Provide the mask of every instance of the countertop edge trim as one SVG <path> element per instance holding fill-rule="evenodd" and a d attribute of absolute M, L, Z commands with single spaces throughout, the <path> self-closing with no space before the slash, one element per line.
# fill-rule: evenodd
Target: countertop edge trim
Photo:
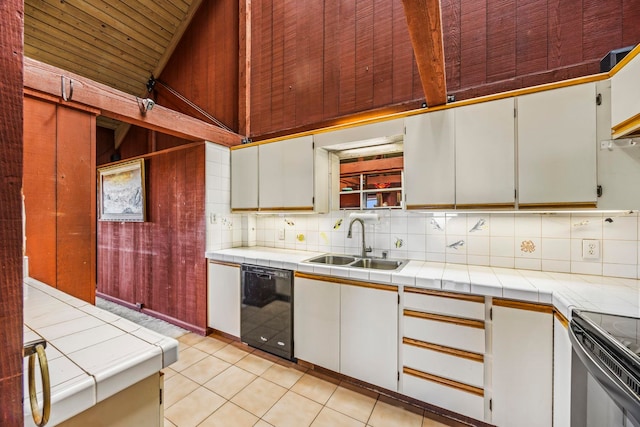
<path fill-rule="evenodd" d="M 304 273 L 297 271 L 294 274 L 295 277 L 303 278 L 328 282 L 368 288 L 386 291 L 396 292 L 398 291 L 398 287 L 394 285 L 390 285 L 371 283 L 347 279 L 332 277 L 334 276 L 326 276 Z"/>

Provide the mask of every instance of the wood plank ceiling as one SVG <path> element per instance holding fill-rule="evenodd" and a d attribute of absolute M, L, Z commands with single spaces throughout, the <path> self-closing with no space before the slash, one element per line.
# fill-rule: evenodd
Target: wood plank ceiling
<path fill-rule="evenodd" d="M 169 59 L 202 0 L 139 0 L 133 3 L 121 0 L 24 0 L 24 55 L 72 72 L 136 96 L 140 96 L 145 93 L 146 83 L 151 75 L 159 75 Z M 101 124 L 113 128 L 117 127 L 117 122 L 103 120 Z"/>

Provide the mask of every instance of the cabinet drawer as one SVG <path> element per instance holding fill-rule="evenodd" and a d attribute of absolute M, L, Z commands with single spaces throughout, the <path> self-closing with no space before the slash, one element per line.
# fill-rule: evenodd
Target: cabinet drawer
<path fill-rule="evenodd" d="M 403 377 L 402 393 L 413 398 L 447 409 L 478 420 L 484 420 L 484 397 L 480 395 L 425 379 L 411 374 L 403 373 Z"/>
<path fill-rule="evenodd" d="M 480 388 L 484 388 L 484 362 L 433 350 L 405 343 L 403 346 L 403 366 L 408 367 L 466 384 Z M 483 357 L 479 355 L 480 360 Z"/>
<path fill-rule="evenodd" d="M 426 342 L 480 354 L 485 354 L 485 332 L 484 327 L 475 327 L 452 323 L 445 321 L 441 321 L 415 317 L 407 315 L 405 310 L 405 316 L 403 316 L 404 326 L 404 336 Z"/>
<path fill-rule="evenodd" d="M 417 310 L 457 317 L 480 320 L 485 320 L 485 312 L 484 297 L 479 296 L 448 294 L 441 292 L 436 292 L 414 288 L 405 288 L 404 293 L 404 307 Z"/>

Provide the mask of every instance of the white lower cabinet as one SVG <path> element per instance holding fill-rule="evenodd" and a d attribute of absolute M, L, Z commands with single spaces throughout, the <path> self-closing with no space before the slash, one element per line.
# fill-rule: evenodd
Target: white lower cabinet
<path fill-rule="evenodd" d="M 423 379 L 418 376 L 405 373 L 403 375 L 403 394 L 423 401 L 478 420 L 484 420 L 484 400 L 483 396 L 472 393 L 427 379 Z"/>
<path fill-rule="evenodd" d="M 485 420 L 485 366 L 484 362 L 485 344 L 485 303 L 483 297 L 406 287 L 404 293 L 402 356 L 402 393 L 430 404 L 479 420 Z"/>
<path fill-rule="evenodd" d="M 240 266 L 238 265 L 220 263 L 213 261 L 209 261 L 208 270 L 208 295 L 207 299 L 208 317 L 208 326 L 219 331 L 236 337 L 240 337 L 240 319 L 241 297 L 240 281 L 241 277 Z"/>
<path fill-rule="evenodd" d="M 491 423 L 498 426 L 539 427 L 547 427 L 552 425 L 553 327 L 553 315 L 550 307 L 525 304 L 514 306 L 501 306 L 502 302 L 494 300 L 493 311 L 492 340 L 492 416 Z"/>
<path fill-rule="evenodd" d="M 297 358 L 340 373 L 340 284 L 318 280 L 299 277 L 295 277 L 294 292 L 294 354 Z"/>
<path fill-rule="evenodd" d="M 554 316 L 553 333 L 553 427 L 570 427 L 571 423 L 571 374 L 572 346 L 570 341 L 566 324 L 566 319 L 560 320 L 558 315 Z"/>
<path fill-rule="evenodd" d="M 353 281 L 325 280 L 318 276 L 296 273 L 294 285 L 294 356 L 299 359 L 392 391 L 397 391 L 398 373 L 398 292 L 395 286 L 383 285 L 359 284 Z"/>
<path fill-rule="evenodd" d="M 387 286 L 379 289 L 363 286 L 341 284 L 340 323 L 340 369 L 341 373 L 384 388 L 393 391 L 397 391 L 398 361 L 398 293 L 395 287 Z"/>

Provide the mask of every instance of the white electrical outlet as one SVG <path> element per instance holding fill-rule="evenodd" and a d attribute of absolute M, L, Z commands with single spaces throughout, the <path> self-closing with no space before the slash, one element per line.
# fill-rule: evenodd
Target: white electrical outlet
<path fill-rule="evenodd" d="M 600 241 L 591 239 L 583 239 L 582 244 L 582 259 L 600 259 Z"/>
<path fill-rule="evenodd" d="M 278 240 L 284 240 L 285 238 L 285 230 L 283 229 L 279 229 L 278 232 Z"/>

